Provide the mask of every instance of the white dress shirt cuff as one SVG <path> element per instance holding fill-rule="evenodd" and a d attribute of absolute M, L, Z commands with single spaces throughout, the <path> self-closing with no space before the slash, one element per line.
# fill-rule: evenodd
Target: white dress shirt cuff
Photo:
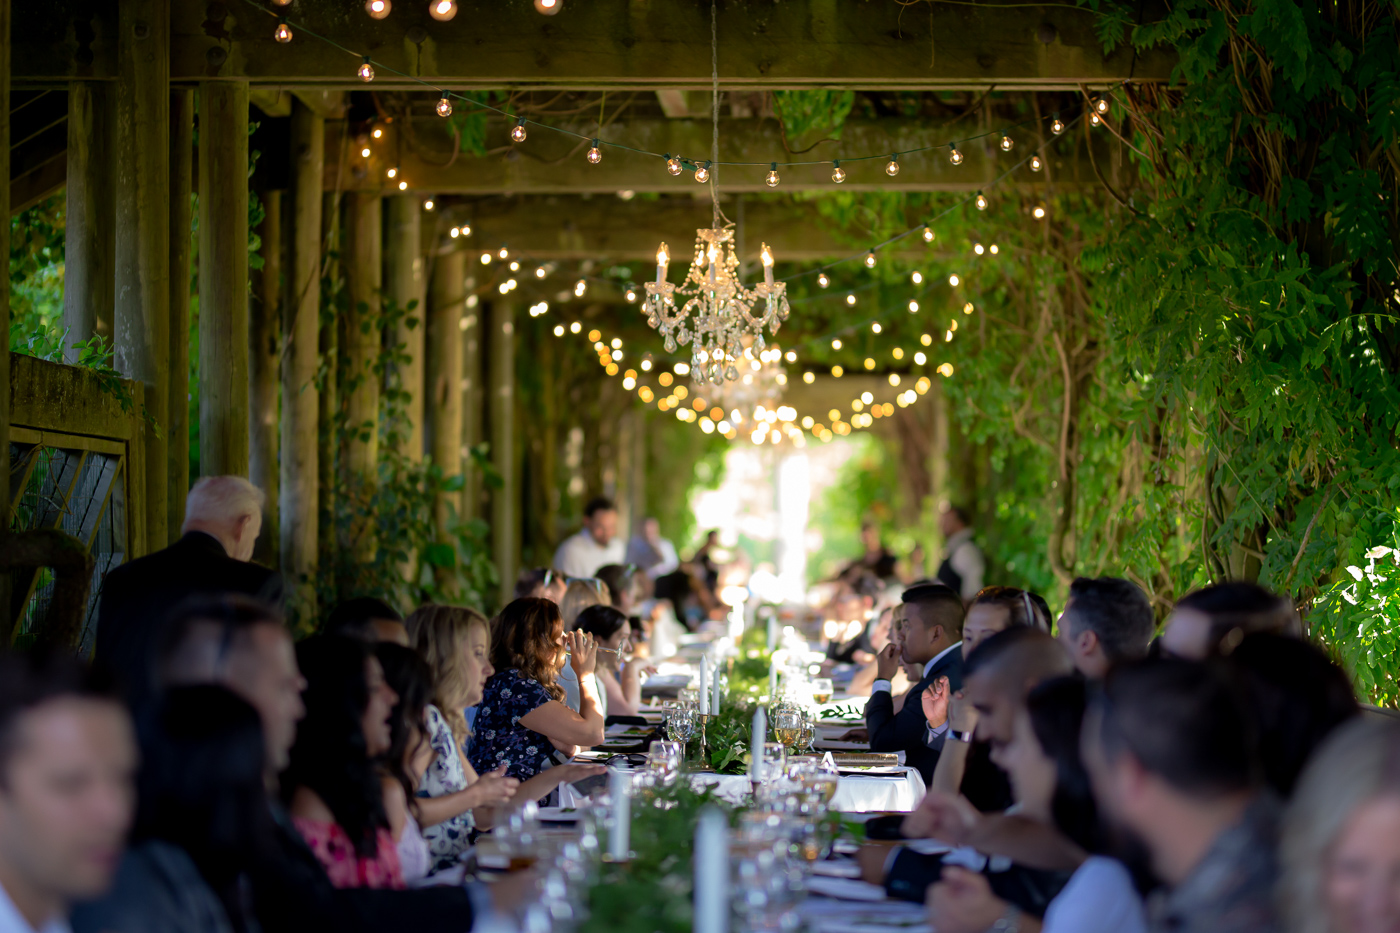
<path fill-rule="evenodd" d="M 877 692 L 881 692 L 892 693 L 892 685 L 890 681 L 886 679 L 878 679 L 873 682 L 871 689 L 872 695 Z"/>

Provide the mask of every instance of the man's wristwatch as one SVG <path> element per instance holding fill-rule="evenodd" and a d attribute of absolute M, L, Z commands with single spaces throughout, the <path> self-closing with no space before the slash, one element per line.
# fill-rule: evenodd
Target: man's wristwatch
<path fill-rule="evenodd" d="M 1008 904 L 1004 913 L 989 929 L 988 933 L 1019 933 L 1020 928 L 1019 923 L 1021 912 L 1017 907 Z"/>
<path fill-rule="evenodd" d="M 961 731 L 950 727 L 947 734 L 955 741 L 970 744 L 973 740 L 975 730 Z"/>

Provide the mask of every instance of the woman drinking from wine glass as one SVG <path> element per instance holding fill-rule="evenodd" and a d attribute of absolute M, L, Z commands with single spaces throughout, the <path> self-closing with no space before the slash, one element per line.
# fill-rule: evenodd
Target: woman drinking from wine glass
<path fill-rule="evenodd" d="M 487 681 L 477 717 L 470 762 L 479 773 L 504 766 L 509 776 L 525 781 L 575 755 L 581 748 L 601 744 L 606 733 L 595 680 L 596 646 L 593 636 L 582 632 L 565 633 L 559 606 L 544 598 L 523 598 L 506 605 L 499 616 L 490 660 L 495 672 Z M 580 708 L 578 713 L 566 706 L 556 677 L 567 661 L 580 683 Z"/>
<path fill-rule="evenodd" d="M 627 616 L 616 608 L 596 604 L 582 611 L 577 620 L 577 630 L 594 636 L 600 653 L 596 674 L 602 681 L 606 695 L 608 712 L 613 715 L 636 716 L 640 710 L 641 702 L 640 661 L 632 656 L 630 637 L 631 628 Z"/>

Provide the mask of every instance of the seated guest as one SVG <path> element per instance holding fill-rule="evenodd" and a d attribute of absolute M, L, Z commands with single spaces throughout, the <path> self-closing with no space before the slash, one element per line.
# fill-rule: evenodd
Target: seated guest
<path fill-rule="evenodd" d="M 879 668 L 865 712 L 870 748 L 876 752 L 905 751 L 907 763 L 920 771 L 926 782 L 930 780 L 939 754 L 924 742 L 926 721 L 920 702 L 911 702 L 895 713 L 890 681 L 901 662 L 922 666 L 923 677 L 911 689 L 911 696 L 918 697 L 937 680 L 946 679 L 951 690 L 962 687 L 961 662 L 961 630 L 964 612 L 961 597 L 946 586 L 932 584 L 911 588 L 903 593 L 903 602 L 895 609 L 895 624 L 900 634 L 898 639 L 881 651 L 878 660 Z"/>
<path fill-rule="evenodd" d="M 177 610 L 163 645 L 160 667 L 166 685 L 219 683 L 256 707 L 263 724 L 267 786 L 276 790 L 304 711 L 301 677 L 292 640 L 278 616 L 250 599 L 233 596 L 196 601 Z M 295 828 L 276 797 L 270 801 L 274 821 L 275 849 L 264 870 L 254 875 L 251 894 L 263 933 L 298 933 L 318 929 L 372 933 L 388 933 L 405 929 L 448 933 L 467 933 L 476 917 L 487 917 L 493 909 L 492 896 L 483 886 L 436 887 L 418 891 L 335 887 L 320 861 Z"/>
<path fill-rule="evenodd" d="M 1337 729 L 1320 747 L 1302 775 L 1283 822 L 1280 847 L 1280 913 L 1288 933 L 1379 933 L 1400 929 L 1400 767 L 1400 724 L 1391 719 L 1357 719 Z"/>
<path fill-rule="evenodd" d="M 1256 933 L 1280 928 L 1273 900 L 1277 876 L 1274 847 L 1277 806 L 1271 796 L 1259 794 L 1258 767 L 1249 715 L 1223 672 L 1203 664 L 1170 658 L 1125 663 L 1110 670 L 1085 722 L 1085 758 L 1099 806 L 1111 823 L 1141 841 L 1164 888 L 1149 904 L 1149 929 L 1185 933 Z"/>
<path fill-rule="evenodd" d="M 862 574 L 871 574 L 878 580 L 888 580 L 896 577 L 897 557 L 882 545 L 880 529 L 873 522 L 867 521 L 861 525 L 860 535 L 863 549 L 863 555 L 846 566 L 839 575 L 840 580 L 853 583 Z"/>
<path fill-rule="evenodd" d="M 936 682 L 920 696 L 928 727 L 925 741 L 929 744 L 941 743 L 940 757 L 930 786 L 955 794 L 969 781 L 968 795 L 981 810 L 1000 810 L 1009 804 L 1010 789 L 1003 772 L 992 763 L 987 737 L 974 737 L 979 711 L 964 691 L 950 691 L 946 683 Z M 1043 614 L 1027 591 L 1004 587 L 986 587 L 973 600 L 963 626 L 964 682 L 976 668 L 971 664 L 974 651 L 994 635 L 1012 628 L 1048 632 L 1048 613 Z M 1010 654 L 1023 652 L 1039 661 L 1033 674 L 1037 682 L 1062 670 L 1062 652 L 1053 650 L 1046 639 L 1027 639 L 1037 647 L 1011 650 L 1017 639 L 1002 639 L 1008 649 L 994 648 L 980 657 L 976 667 L 1004 670 L 1012 658 L 1000 656 L 1004 649 Z M 1033 684 L 1023 675 L 1011 688 L 1017 702 Z M 995 688 L 1005 683 L 1005 678 L 995 675 L 990 679 Z"/>
<path fill-rule="evenodd" d="M 500 614 L 490 662 L 496 672 L 488 679 L 477 718 L 476 734 L 469 757 L 478 773 L 506 766 L 506 774 L 524 781 L 559 763 L 557 752 L 567 761 L 581 748 L 602 744 L 605 730 L 595 682 L 596 646 L 590 634 L 566 631 L 557 605 L 545 599 L 520 599 L 508 604 Z M 563 704 L 563 690 L 555 681 L 566 660 L 581 684 L 579 712 Z"/>
<path fill-rule="evenodd" d="M 876 603 L 883 591 L 879 580 L 869 572 L 859 572 L 832 599 L 830 610 L 832 617 L 824 625 L 823 633 L 828 641 L 827 659 L 837 663 L 868 664 L 875 660 L 875 652 L 870 641 L 869 628 Z"/>
<path fill-rule="evenodd" d="M 1178 601 L 1167 621 L 1160 642 L 1161 651 L 1166 655 L 1199 661 L 1221 652 L 1222 647 L 1231 648 L 1247 635 L 1258 632 L 1270 632 L 1294 638 L 1302 636 L 1301 622 L 1290 600 L 1249 582 L 1237 581 L 1212 585 L 1189 594 Z"/>
<path fill-rule="evenodd" d="M 390 719 L 397 697 L 384 681 L 383 670 L 368 644 L 334 636 L 317 636 L 297 645 L 297 663 L 307 683 L 303 696 L 307 712 L 298 727 L 287 770 L 282 776 L 282 795 L 296 827 L 319 858 L 332 882 L 340 887 L 404 888 L 402 871 L 384 807 L 380 767 L 375 760 L 390 748 Z"/>
<path fill-rule="evenodd" d="M 583 506 L 583 529 L 561 542 L 553 558 L 553 569 L 570 577 L 585 578 L 594 576 L 599 568 L 606 565 L 623 563 L 625 559 L 625 543 L 618 535 L 618 513 L 615 504 L 607 497 L 596 497 Z"/>
<path fill-rule="evenodd" d="M 931 887 L 928 898 L 930 924 L 941 933 L 980 933 L 1001 923 L 1004 929 L 1050 933 L 1146 933 L 1143 903 L 1126 868 L 1116 860 L 1092 853 L 1104 852 L 1105 842 L 1088 778 L 1080 756 L 1080 733 L 1087 696 L 1083 680 L 1061 677 L 1034 688 L 1016 717 L 1012 740 L 997 751 L 997 761 L 1010 775 L 1018 808 L 1016 816 L 985 817 L 968 810 L 968 821 L 954 827 L 980 851 L 1012 858 L 1022 865 L 1075 863 L 1072 877 L 1047 905 L 1041 922 L 995 894 L 989 876 L 949 864 L 943 867 L 940 881 Z"/>
<path fill-rule="evenodd" d="M 611 594 L 607 585 L 597 578 L 573 579 L 569 581 L 559 605 L 565 632 L 571 632 L 576 629 L 578 615 L 590 606 L 610 604 Z M 564 692 L 564 703 L 575 712 L 579 712 L 579 697 L 578 680 L 571 666 L 566 665 L 559 671 L 557 682 Z M 609 712 L 606 693 L 601 678 L 595 678 L 602 715 L 606 718 Z"/>
<path fill-rule="evenodd" d="M 391 715 L 389 748 L 383 757 L 382 783 L 385 809 L 391 835 L 394 840 L 405 885 L 412 886 L 422 882 L 433 868 L 431 852 L 422 831 L 421 814 L 416 797 L 431 750 L 428 740 L 425 712 L 431 696 L 431 675 L 427 665 L 415 650 L 389 642 L 381 642 L 374 647 L 386 682 L 398 698 Z"/>
<path fill-rule="evenodd" d="M 182 538 L 170 546 L 114 568 L 102 582 L 98 615 L 95 660 L 115 674 L 130 701 L 140 704 L 151 696 L 154 684 L 153 662 L 162 625 L 173 609 L 191 596 L 241 593 L 275 604 L 282 599 L 282 580 L 276 572 L 249 562 L 262 524 L 263 492 L 238 476 L 214 476 L 199 479 L 187 494 Z"/>
<path fill-rule="evenodd" d="M 672 573 L 678 569 L 680 563 L 676 549 L 671 541 L 662 537 L 658 520 L 652 516 L 643 519 L 640 533 L 635 535 L 628 541 L 625 556 L 626 562 L 636 567 L 649 577 L 654 580 Z"/>
<path fill-rule="evenodd" d="M 640 598 L 641 587 L 636 567 L 631 565 L 611 564 L 598 569 L 597 577 L 602 583 L 609 595 L 609 604 L 629 617 L 635 614 Z"/>
<path fill-rule="evenodd" d="M 894 630 L 893 617 L 896 605 L 883 608 L 875 615 L 867 629 L 869 643 L 873 653 L 868 663 L 853 676 L 845 692 L 852 696 L 869 696 L 878 672 L 878 655 L 880 651 L 893 642 L 899 633 Z M 905 695 L 912 683 L 906 679 L 902 667 L 890 684 L 892 693 L 897 699 Z"/>
<path fill-rule="evenodd" d="M 1072 582 L 1067 603 L 1058 623 L 1058 635 L 1083 675 L 1093 680 L 1101 680 L 1111 666 L 1122 661 L 1146 657 L 1155 627 L 1155 623 L 1150 603 L 1141 589 L 1129 581 L 1113 577 L 1089 578 L 1080 577 Z"/>
<path fill-rule="evenodd" d="M 641 703 L 640 661 L 631 655 L 630 633 L 631 628 L 625 615 L 616 608 L 598 605 L 585 609 L 577 619 L 578 630 L 592 636 L 601 652 L 595 673 L 602 681 L 607 697 L 607 708 L 614 715 L 636 716 L 639 712 Z"/>
<path fill-rule="evenodd" d="M 342 602 L 331 612 L 322 629 L 323 633 L 354 637 L 369 642 L 385 641 L 408 646 L 408 634 L 402 615 L 387 603 L 375 597 L 359 597 Z"/>
<path fill-rule="evenodd" d="M 567 582 L 563 575 L 549 568 L 524 568 L 517 578 L 513 598 L 538 597 L 551 599 L 557 603 L 562 599 Z"/>
<path fill-rule="evenodd" d="M 70 907 L 78 901 L 103 895 L 113 882 L 131 820 L 137 753 L 129 715 L 108 688 L 77 662 L 61 656 L 0 654 L 0 929 L 10 933 L 65 933 Z"/>
<path fill-rule="evenodd" d="M 1253 713 L 1264 782 L 1283 799 L 1290 797 L 1297 779 L 1312 754 L 1334 728 L 1361 714 L 1348 675 L 1319 648 L 1300 639 L 1271 633 L 1248 634 L 1227 659 L 1247 697 L 1249 709 Z"/>
<path fill-rule="evenodd" d="M 273 850 L 273 824 L 264 781 L 265 744 L 258 712 L 232 692 L 217 686 L 178 687 L 165 693 L 154 722 L 142 730 L 138 806 L 129 848 L 109 895 L 78 907 L 72 920 L 75 933 L 225 933 L 255 933 L 260 930 L 246 890 Z"/>

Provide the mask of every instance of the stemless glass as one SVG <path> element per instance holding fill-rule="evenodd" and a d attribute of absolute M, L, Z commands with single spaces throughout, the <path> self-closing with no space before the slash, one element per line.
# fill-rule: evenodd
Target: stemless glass
<path fill-rule="evenodd" d="M 675 741 L 658 741 L 653 743 L 648 753 L 648 769 L 656 775 L 659 783 L 664 786 L 673 786 L 679 773 L 684 754 L 683 743 Z"/>

